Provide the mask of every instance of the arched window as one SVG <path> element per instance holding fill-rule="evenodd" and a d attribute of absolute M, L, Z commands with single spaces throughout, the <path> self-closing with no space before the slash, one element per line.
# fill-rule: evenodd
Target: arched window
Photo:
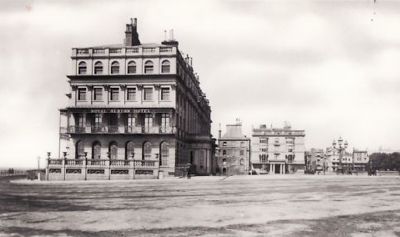
<path fill-rule="evenodd" d="M 75 158 L 77 159 L 84 158 L 84 145 L 83 140 L 82 142 L 81 140 L 77 142 L 76 145 L 76 154 Z"/>
<path fill-rule="evenodd" d="M 126 161 L 127 159 L 131 159 L 132 158 L 132 154 L 133 154 L 133 158 L 135 158 L 134 155 L 135 157 L 134 150 L 134 143 L 131 141 L 130 141 L 126 143 L 125 156 Z"/>
<path fill-rule="evenodd" d="M 103 66 L 102 62 L 98 61 L 95 63 L 94 70 L 94 74 L 103 74 Z"/>
<path fill-rule="evenodd" d="M 101 157 L 101 144 L 97 141 L 95 141 L 92 146 L 92 159 L 100 159 Z"/>
<path fill-rule="evenodd" d="M 147 160 L 151 159 L 151 143 L 149 142 L 144 142 L 143 145 L 143 153 L 142 151 L 143 156 L 142 158 L 143 160 Z"/>
<path fill-rule="evenodd" d="M 110 159 L 117 159 L 118 157 L 118 147 L 116 142 L 111 142 L 109 146 L 109 153 Z"/>
<path fill-rule="evenodd" d="M 87 67 L 86 62 L 83 62 L 83 61 L 79 63 L 78 66 L 78 74 L 86 74 L 87 72 Z"/>
<path fill-rule="evenodd" d="M 168 163 L 169 151 L 168 143 L 166 142 L 161 142 L 160 147 L 160 153 L 159 151 L 160 156 L 159 160 L 160 162 L 160 166 L 167 166 Z"/>
<path fill-rule="evenodd" d="M 130 61 L 129 63 L 128 61 L 127 72 L 128 74 L 132 74 L 136 73 L 136 65 L 135 61 Z"/>
<path fill-rule="evenodd" d="M 112 61 L 111 68 L 111 74 L 119 74 L 119 62 L 115 61 L 113 63 Z"/>
<path fill-rule="evenodd" d="M 152 61 L 146 61 L 144 67 L 144 73 L 146 74 L 153 73 L 154 69 L 154 66 Z"/>
<path fill-rule="evenodd" d="M 162 63 L 161 70 L 162 73 L 169 73 L 170 71 L 170 62 L 168 60 L 164 60 Z"/>

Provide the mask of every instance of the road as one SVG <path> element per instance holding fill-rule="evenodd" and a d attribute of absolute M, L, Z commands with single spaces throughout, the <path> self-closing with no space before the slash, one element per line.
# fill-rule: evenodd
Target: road
<path fill-rule="evenodd" d="M 400 177 L 334 176 L 238 176 L 226 178 L 216 177 L 195 177 L 191 179 L 138 180 L 131 181 L 51 182 L 30 181 L 8 182 L 0 182 L 0 236 L 217 236 L 400 236 Z"/>

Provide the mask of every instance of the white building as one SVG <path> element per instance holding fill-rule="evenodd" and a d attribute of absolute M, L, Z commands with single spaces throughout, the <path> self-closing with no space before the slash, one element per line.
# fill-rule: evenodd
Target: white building
<path fill-rule="evenodd" d="M 258 128 L 253 129 L 251 141 L 251 164 L 255 170 L 261 173 L 280 174 L 293 173 L 299 170 L 303 173 L 305 168 L 305 144 L 304 139 L 305 135 L 305 131 L 292 129 L 290 125 L 286 125 L 282 128 L 269 128 L 265 125 L 262 125 Z"/>

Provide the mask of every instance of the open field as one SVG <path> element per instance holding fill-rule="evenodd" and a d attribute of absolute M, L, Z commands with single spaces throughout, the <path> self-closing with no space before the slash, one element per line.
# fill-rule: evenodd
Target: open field
<path fill-rule="evenodd" d="M 91 182 L 40 182 L 36 181 L 10 182 L 0 182 L 0 236 L 182 236 L 305 236 L 400 236 L 400 177 L 332 176 L 240 176 L 228 178 L 216 177 L 195 177 L 191 179 L 180 179 Z"/>

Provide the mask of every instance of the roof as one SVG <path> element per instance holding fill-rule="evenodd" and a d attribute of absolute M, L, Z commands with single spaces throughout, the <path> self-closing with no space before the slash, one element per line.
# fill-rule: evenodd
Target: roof
<path fill-rule="evenodd" d="M 167 47 L 170 45 L 166 45 L 155 43 L 146 43 L 135 46 L 126 46 L 123 44 L 111 44 L 95 46 L 85 47 L 80 47 L 83 48 L 123 48 L 128 47 L 126 48 L 133 47 L 160 47 L 164 46 Z"/>
<path fill-rule="evenodd" d="M 222 139 L 247 139 L 247 138 L 242 132 L 242 128 L 241 124 L 229 124 L 231 125 L 226 125 L 226 131 L 224 135 L 223 134 Z"/>

